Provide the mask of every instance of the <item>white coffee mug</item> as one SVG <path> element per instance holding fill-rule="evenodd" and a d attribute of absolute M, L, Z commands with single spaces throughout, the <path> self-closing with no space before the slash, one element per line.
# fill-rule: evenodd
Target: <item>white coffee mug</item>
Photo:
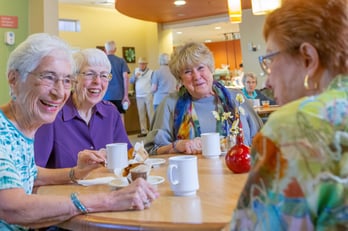
<path fill-rule="evenodd" d="M 126 143 L 112 143 L 106 145 L 107 161 L 107 168 L 112 170 L 117 169 L 122 169 L 128 166 L 128 148 L 127 150 L 128 144 Z"/>
<path fill-rule="evenodd" d="M 218 158 L 221 154 L 220 135 L 219 133 L 203 133 L 201 134 L 202 148 L 202 155 L 207 158 Z"/>
<path fill-rule="evenodd" d="M 189 155 L 183 155 L 179 156 L 169 157 L 169 165 L 167 171 L 167 175 L 170 186 L 172 190 L 176 196 L 188 196 L 195 195 L 197 190 L 199 189 L 198 171 L 197 164 L 197 157 Z"/>

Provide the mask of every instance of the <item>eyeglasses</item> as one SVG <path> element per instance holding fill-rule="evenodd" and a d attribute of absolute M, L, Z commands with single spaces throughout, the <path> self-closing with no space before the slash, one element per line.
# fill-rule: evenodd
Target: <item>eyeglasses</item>
<path fill-rule="evenodd" d="M 107 72 L 95 73 L 97 72 L 91 71 L 87 71 L 89 72 L 84 72 L 78 73 L 82 75 L 83 75 L 86 80 L 94 80 L 99 76 L 102 81 L 105 82 L 109 82 L 112 78 L 112 74 Z"/>
<path fill-rule="evenodd" d="M 64 89 L 71 89 L 73 84 L 75 81 L 75 80 L 72 76 L 68 75 L 61 77 L 59 77 L 57 73 L 48 71 L 48 72 L 37 73 L 31 72 L 27 72 L 30 74 L 40 79 L 42 84 L 51 87 L 53 87 L 57 82 L 62 81 Z"/>
<path fill-rule="evenodd" d="M 273 60 L 273 57 L 279 54 L 280 54 L 281 51 L 277 51 L 273 52 L 269 54 L 263 56 L 259 56 L 259 62 L 262 69 L 265 73 L 269 75 L 271 73 L 270 66 Z"/>

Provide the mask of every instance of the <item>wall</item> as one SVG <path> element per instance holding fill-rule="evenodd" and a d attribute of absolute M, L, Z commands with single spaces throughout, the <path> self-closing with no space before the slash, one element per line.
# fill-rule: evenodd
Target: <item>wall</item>
<path fill-rule="evenodd" d="M 0 105 L 5 103 L 9 101 L 10 97 L 9 96 L 9 89 L 7 81 L 6 70 L 7 60 L 9 55 L 18 44 L 25 40 L 28 34 L 28 2 L 27 0 L 0 0 L 0 15 L 13 16 L 18 16 L 18 28 L 0 28 Z M 4 42 L 4 33 L 12 30 L 15 34 L 15 45 L 6 45 Z"/>
<path fill-rule="evenodd" d="M 243 67 L 244 72 L 254 72 L 258 77 L 258 83 L 257 88 L 263 88 L 264 83 L 266 79 L 266 77 L 263 73 L 260 67 L 258 60 L 258 56 L 266 54 L 266 45 L 263 39 L 262 33 L 264 21 L 265 19 L 265 15 L 256 16 L 252 14 L 252 10 L 243 10 L 242 15 L 242 22 L 240 25 L 240 29 L 241 43 L 243 62 Z M 258 46 L 260 49 L 256 51 L 249 51 L 249 43 L 252 43 Z"/>
<path fill-rule="evenodd" d="M 81 32 L 59 32 L 59 35 L 68 42 L 76 49 L 103 46 L 106 41 L 113 40 L 117 43 L 117 51 L 115 55 L 122 56 L 122 47 L 135 47 L 136 57 L 144 56 L 148 58 L 150 68 L 158 68 L 158 42 L 157 23 L 143 21 L 135 19 L 122 15 L 114 9 L 104 8 L 100 8 L 85 6 L 81 6 L 70 4 L 59 4 L 59 18 L 80 20 Z M 133 64 L 128 64 L 131 71 L 138 65 L 135 63 Z"/>

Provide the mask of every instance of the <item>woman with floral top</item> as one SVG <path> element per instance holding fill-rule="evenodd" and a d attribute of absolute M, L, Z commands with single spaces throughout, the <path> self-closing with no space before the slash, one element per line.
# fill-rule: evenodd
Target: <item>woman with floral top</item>
<path fill-rule="evenodd" d="M 253 166 L 233 216 L 231 225 L 233 230 L 348 230 L 348 83 L 348 0 L 289 0 L 282 3 L 282 7 L 269 14 L 265 20 L 264 34 L 268 54 L 259 58 L 262 67 L 268 75 L 267 85 L 274 90 L 275 100 L 284 107 L 271 115 L 262 130 L 254 137 L 252 149 Z"/>
<path fill-rule="evenodd" d="M 215 111 L 220 115 L 230 112 L 234 114 L 237 105 L 235 100 L 236 94 L 242 92 L 230 91 L 226 88 L 217 82 L 213 81 L 214 64 L 213 55 L 205 45 L 198 43 L 188 43 L 174 52 L 169 63 L 170 70 L 182 86 L 179 92 L 171 94 L 163 100 L 161 104 L 157 108 L 151 131 L 146 138 L 147 141 L 146 146 L 151 154 L 178 153 L 185 153 L 196 154 L 201 153 L 201 147 L 200 134 L 206 132 L 220 132 L 221 135 L 226 135 L 226 129 L 222 129 L 225 125 L 215 118 L 212 112 Z M 260 128 L 263 123 L 247 102 L 241 105 L 244 110 L 241 116 L 241 120 L 245 137 L 245 144 L 250 145 L 253 137 Z M 235 118 L 229 118 L 230 126 Z"/>

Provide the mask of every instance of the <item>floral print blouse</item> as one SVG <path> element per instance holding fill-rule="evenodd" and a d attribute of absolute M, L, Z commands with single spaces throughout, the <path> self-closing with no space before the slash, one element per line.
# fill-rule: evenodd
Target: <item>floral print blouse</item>
<path fill-rule="evenodd" d="M 254 138 L 252 147 L 253 167 L 248 177 L 245 187 L 240 196 L 237 207 L 234 212 L 231 224 L 232 230 L 348 230 L 348 76 L 339 75 L 335 78 L 330 85 L 322 94 L 301 99 L 283 106 L 280 110 L 272 114 L 263 128 Z"/>

